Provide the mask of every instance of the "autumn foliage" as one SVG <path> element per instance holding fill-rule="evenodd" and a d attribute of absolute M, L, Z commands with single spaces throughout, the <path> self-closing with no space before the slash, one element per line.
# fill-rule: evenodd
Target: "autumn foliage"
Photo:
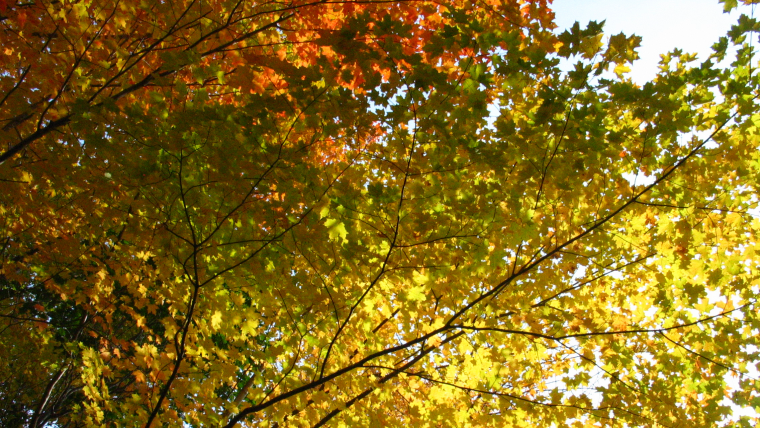
<path fill-rule="evenodd" d="M 547 0 L 337 1 L 119 0 L 0 2 L 0 426 L 267 426 L 495 426 L 711 426 L 730 421 L 749 427 L 758 420 L 731 417 L 737 407 L 760 407 L 758 375 L 760 255 L 756 253 L 760 144 L 755 20 L 744 15 L 707 59 L 677 51 L 664 55 L 659 76 L 641 86 L 624 77 L 637 56 L 638 36 L 606 35 L 598 22 L 556 30 Z"/>

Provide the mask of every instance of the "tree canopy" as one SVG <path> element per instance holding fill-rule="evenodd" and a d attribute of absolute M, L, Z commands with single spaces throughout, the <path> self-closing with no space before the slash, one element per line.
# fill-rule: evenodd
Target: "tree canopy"
<path fill-rule="evenodd" d="M 130 0 L 0 1 L 0 426 L 267 426 L 479 426 L 715 426 L 729 421 L 736 407 L 760 408 L 758 295 L 760 288 L 757 215 L 760 145 L 756 43 L 758 22 L 745 14 L 705 59 L 677 50 L 663 55 L 659 75 L 642 86 L 626 78 L 641 39 L 634 35 L 604 34 L 602 22 L 557 29 L 547 0 L 379 0 L 357 1 Z M 759 421 L 743 416 L 736 424 L 751 426 Z"/>

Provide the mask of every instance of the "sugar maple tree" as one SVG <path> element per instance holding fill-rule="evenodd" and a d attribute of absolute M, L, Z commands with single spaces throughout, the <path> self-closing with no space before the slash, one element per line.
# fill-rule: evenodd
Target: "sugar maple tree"
<path fill-rule="evenodd" d="M 0 169 L 0 422 L 5 426 L 356 426 L 712 426 L 730 416 L 732 405 L 758 407 L 758 274 L 756 196 L 760 165 L 757 102 L 758 81 L 751 58 L 755 20 L 744 16 L 704 63 L 678 50 L 664 57 L 658 78 L 640 87 L 624 77 L 640 39 L 620 34 L 605 38 L 598 23 L 557 32 L 546 1 L 509 0 L 467 1 L 33 1 L 0 0 L 0 114 L 2 150 Z M 717 67 L 732 45 L 739 50 L 729 67 Z M 576 65 L 563 73 L 559 59 Z"/>

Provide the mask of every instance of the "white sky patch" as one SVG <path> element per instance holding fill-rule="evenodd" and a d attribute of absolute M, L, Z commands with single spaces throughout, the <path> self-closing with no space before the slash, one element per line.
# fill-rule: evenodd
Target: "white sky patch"
<path fill-rule="evenodd" d="M 622 32 L 628 35 L 636 34 L 644 38 L 638 52 L 641 58 L 632 65 L 632 71 L 628 74 L 638 85 L 653 79 L 657 72 L 661 54 L 678 48 L 690 53 L 698 53 L 698 60 L 705 60 L 712 52 L 711 46 L 735 24 L 741 13 L 752 15 L 751 6 L 741 6 L 729 14 L 723 13 L 723 6 L 715 0 L 555 0 L 551 7 L 554 11 L 559 29 L 570 28 L 577 20 L 584 28 L 589 21 L 605 21 L 604 32 L 608 36 Z"/>

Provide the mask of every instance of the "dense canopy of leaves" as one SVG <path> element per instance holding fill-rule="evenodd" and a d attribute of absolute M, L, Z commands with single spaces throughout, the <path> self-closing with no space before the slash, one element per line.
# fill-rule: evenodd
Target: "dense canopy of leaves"
<path fill-rule="evenodd" d="M 736 406 L 760 407 L 758 378 L 758 221 L 754 215 L 760 176 L 758 85 L 752 54 L 758 22 L 744 15 L 704 62 L 679 50 L 663 56 L 659 76 L 642 86 L 625 77 L 640 41 L 637 36 L 604 35 L 598 22 L 556 30 L 547 0 L 338 1 L 148 0 L 0 1 L 0 426 L 107 426 L 712 426 L 729 418 Z"/>

